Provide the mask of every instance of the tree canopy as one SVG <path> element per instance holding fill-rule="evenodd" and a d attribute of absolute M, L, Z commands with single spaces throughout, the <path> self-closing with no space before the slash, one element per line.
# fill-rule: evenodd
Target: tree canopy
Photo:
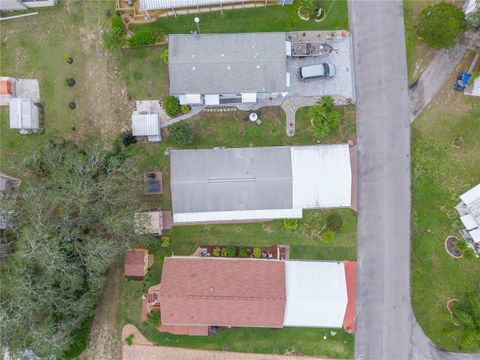
<path fill-rule="evenodd" d="M 332 132 L 337 131 L 340 125 L 341 121 L 341 116 L 340 112 L 335 109 L 334 101 L 332 97 L 328 96 L 323 96 L 317 105 L 311 107 L 309 111 L 310 120 L 315 132 L 316 136 L 320 139 L 322 139 L 329 135 Z"/>
<path fill-rule="evenodd" d="M 106 280 L 106 271 L 121 255 L 127 247 L 141 240 L 134 230 L 134 212 L 141 209 L 142 178 L 131 171 L 123 156 L 119 156 L 117 147 L 114 151 L 99 150 L 95 148 L 81 149 L 71 142 L 58 139 L 50 139 L 45 146 L 27 158 L 23 169 L 29 178 L 24 182 L 16 205 L 16 238 L 14 248 L 1 265 L 2 281 L 0 295 L 0 340 L 12 353 L 20 353 L 30 348 L 37 356 L 53 356 L 63 358 L 74 344 L 75 332 L 85 327 L 86 322 L 92 317 Z"/>
<path fill-rule="evenodd" d="M 453 46 L 457 37 L 465 31 L 467 26 L 464 13 L 460 8 L 452 4 L 443 2 L 426 7 L 422 12 L 420 16 L 420 21 L 418 29 L 418 34 L 430 47 L 438 49 L 443 48 L 447 48 Z"/>

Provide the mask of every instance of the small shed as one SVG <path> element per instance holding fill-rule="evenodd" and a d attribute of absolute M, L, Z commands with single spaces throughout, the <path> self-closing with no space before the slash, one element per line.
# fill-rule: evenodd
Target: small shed
<path fill-rule="evenodd" d="M 135 248 L 137 249 L 130 249 L 126 251 L 124 261 L 124 275 L 129 278 L 135 280 L 143 280 L 144 277 L 148 270 L 148 249 Z"/>
<path fill-rule="evenodd" d="M 132 112 L 132 130 L 133 136 L 140 137 L 147 137 L 149 142 L 161 142 L 161 132 L 159 115 L 149 113 L 145 114 L 137 111 Z"/>
<path fill-rule="evenodd" d="M 171 212 L 163 211 L 150 211 L 152 212 L 135 213 L 136 232 L 140 234 L 149 234 L 162 235 L 163 231 L 172 227 L 172 219 Z"/>
<path fill-rule="evenodd" d="M 39 110 L 37 106 L 33 103 L 32 99 L 28 98 L 12 98 L 9 100 L 10 120 L 10 129 L 19 129 L 21 133 L 25 134 L 28 133 L 37 132 L 39 128 Z"/>

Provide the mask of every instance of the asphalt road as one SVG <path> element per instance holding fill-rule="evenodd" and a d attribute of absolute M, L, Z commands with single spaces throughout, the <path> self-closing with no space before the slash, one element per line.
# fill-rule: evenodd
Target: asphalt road
<path fill-rule="evenodd" d="M 411 348 L 412 316 L 410 302 L 410 130 L 405 43 L 402 1 L 385 1 L 349 1 L 349 16 L 353 39 L 354 66 L 357 102 L 357 125 L 359 180 L 358 194 L 359 242 L 357 285 L 356 359 L 380 360 L 409 359 Z"/>
<path fill-rule="evenodd" d="M 402 0 L 376 1 L 354 1 L 349 1 L 349 14 L 350 28 L 353 35 L 353 46 L 357 119 L 358 163 L 358 234 L 359 238 L 357 280 L 355 357 L 359 360 L 418 360 L 479 359 L 480 355 L 453 354 L 442 351 L 427 338 L 415 320 L 410 301 L 410 140 L 409 104 Z"/>

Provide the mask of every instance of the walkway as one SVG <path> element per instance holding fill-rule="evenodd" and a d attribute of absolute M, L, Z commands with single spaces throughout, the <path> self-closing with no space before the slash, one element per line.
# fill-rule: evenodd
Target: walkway
<path fill-rule="evenodd" d="M 160 125 L 162 129 L 163 128 L 167 127 L 181 121 L 185 120 L 194 116 L 198 114 L 204 110 L 205 106 L 201 105 L 203 106 L 193 106 L 191 107 L 191 111 L 188 113 L 175 118 L 164 121 L 163 120 Z"/>
<path fill-rule="evenodd" d="M 448 78 L 464 57 L 468 48 L 478 41 L 480 41 L 480 33 L 468 32 L 463 38 L 459 40 L 453 48 L 438 51 L 435 57 L 421 76 L 417 83 L 409 90 L 410 106 L 410 121 L 414 121 L 419 114 L 429 103 L 435 96 Z"/>

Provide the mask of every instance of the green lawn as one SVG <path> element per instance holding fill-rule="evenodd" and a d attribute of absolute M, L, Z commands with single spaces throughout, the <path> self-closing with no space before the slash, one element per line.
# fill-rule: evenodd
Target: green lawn
<path fill-rule="evenodd" d="M 331 7 L 326 19 L 321 22 L 309 21 L 303 21 L 298 17 L 297 12 L 299 1 L 297 0 L 293 5 L 252 8 L 241 10 L 226 10 L 223 15 L 219 12 L 215 12 L 187 15 L 180 15 L 176 17 L 167 17 L 159 18 L 155 23 L 136 25 L 131 25 L 130 30 L 135 31 L 158 27 L 168 34 L 173 33 L 189 33 L 197 29 L 193 20 L 196 16 L 200 17 L 200 29 L 202 33 L 266 32 L 281 31 L 324 30 L 333 30 L 348 29 L 348 24 L 347 1 L 330 0 L 322 1 L 322 6 L 326 11 Z"/>
<path fill-rule="evenodd" d="M 436 344 L 449 351 L 460 351 L 456 340 L 446 335 L 444 329 L 453 327 L 446 306 L 447 300 L 453 298 L 462 299 L 467 291 L 479 284 L 480 274 L 480 260 L 452 259 L 444 249 L 444 240 L 449 234 L 458 235 L 461 224 L 454 207 L 459 201 L 458 196 L 480 182 L 480 99 L 455 93 L 451 88 L 453 76 L 437 97 L 413 124 L 412 131 L 412 266 L 412 300 L 416 317 L 425 332 Z M 455 137 L 463 138 L 464 145 L 460 148 L 455 148 L 452 144 Z"/>

